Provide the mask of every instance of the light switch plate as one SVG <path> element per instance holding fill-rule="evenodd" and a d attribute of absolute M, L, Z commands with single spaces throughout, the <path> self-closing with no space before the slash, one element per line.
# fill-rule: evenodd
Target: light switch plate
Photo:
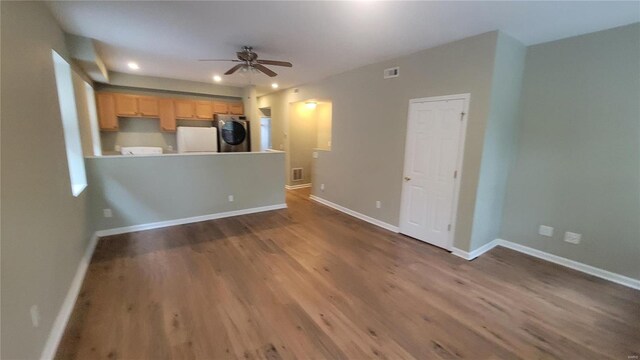
<path fill-rule="evenodd" d="M 107 208 L 105 209 L 103 209 L 103 216 L 106 218 L 111 218 L 113 216 L 112 211 L 111 209 Z"/>
<path fill-rule="evenodd" d="M 570 232 L 565 232 L 564 237 L 564 241 L 570 243 L 575 244 L 579 244 L 581 240 L 581 234 Z"/>
<path fill-rule="evenodd" d="M 553 236 L 554 228 L 549 226 L 543 225 L 541 225 L 540 224 L 538 233 L 543 236 L 550 237 L 552 237 Z"/>
<path fill-rule="evenodd" d="M 234 196 L 232 195 L 228 195 L 228 200 L 229 202 L 233 202 L 234 200 Z"/>

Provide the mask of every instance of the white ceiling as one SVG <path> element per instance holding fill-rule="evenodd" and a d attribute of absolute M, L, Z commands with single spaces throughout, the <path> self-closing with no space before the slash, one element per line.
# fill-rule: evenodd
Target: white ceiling
<path fill-rule="evenodd" d="M 492 30 L 502 30 L 527 45 L 536 44 L 640 21 L 640 2 L 480 2 L 387 2 L 367 1 L 345 2 L 155 2 L 63 1 L 48 4 L 66 32 L 99 40 L 100 51 L 109 70 L 146 75 L 206 82 L 212 82 L 212 75 L 224 73 L 234 63 L 204 63 L 195 61 L 201 58 L 233 58 L 242 45 L 252 45 L 261 58 L 292 61 L 294 68 L 270 67 L 280 75 L 272 79 L 264 75 L 241 75 L 223 76 L 223 84 L 236 86 L 257 85 L 259 94 L 270 91 L 270 85 L 274 80 L 283 88 L 306 83 L 364 65 L 389 59 Z M 136 61 L 142 68 L 135 72 L 127 68 L 128 61 Z"/>

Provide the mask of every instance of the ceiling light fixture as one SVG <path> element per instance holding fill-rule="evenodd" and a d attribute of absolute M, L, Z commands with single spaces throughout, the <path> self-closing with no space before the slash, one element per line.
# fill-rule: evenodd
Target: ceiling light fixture
<path fill-rule="evenodd" d="M 308 109 L 315 109 L 317 105 L 317 103 L 315 102 L 309 101 L 311 102 L 306 102 L 305 104 Z"/>
<path fill-rule="evenodd" d="M 135 62 L 129 62 L 128 65 L 129 68 L 133 70 L 137 70 L 139 69 L 139 65 Z"/>
<path fill-rule="evenodd" d="M 276 89 L 280 86 L 276 83 L 272 83 L 271 86 L 273 89 Z"/>
<path fill-rule="evenodd" d="M 214 74 L 213 79 L 216 82 L 220 82 L 222 80 L 221 76 L 217 75 L 215 75 Z"/>

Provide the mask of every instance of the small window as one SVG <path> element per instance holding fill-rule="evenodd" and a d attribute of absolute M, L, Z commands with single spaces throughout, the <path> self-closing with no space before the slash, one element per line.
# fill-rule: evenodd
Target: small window
<path fill-rule="evenodd" d="M 55 77 L 63 130 L 70 177 L 72 195 L 78 197 L 87 186 L 86 174 L 81 142 L 75 98 L 71 71 L 71 67 L 59 54 L 52 50 Z"/>

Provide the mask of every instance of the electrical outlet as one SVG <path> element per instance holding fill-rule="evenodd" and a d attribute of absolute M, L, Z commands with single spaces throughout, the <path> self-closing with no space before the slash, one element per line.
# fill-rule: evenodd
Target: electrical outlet
<path fill-rule="evenodd" d="M 229 195 L 228 197 L 228 201 L 231 202 L 235 201 L 234 200 L 234 196 L 233 195 Z"/>
<path fill-rule="evenodd" d="M 564 241 L 570 243 L 575 244 L 579 244 L 581 240 L 581 234 L 570 232 L 565 232 L 564 237 Z"/>
<path fill-rule="evenodd" d="M 40 318 L 39 309 L 37 305 L 32 305 L 30 309 L 30 313 L 33 327 L 36 328 L 40 327 L 39 326 Z"/>
<path fill-rule="evenodd" d="M 376 201 L 376 208 L 380 209 L 381 207 L 381 201 Z"/>
<path fill-rule="evenodd" d="M 320 186 L 320 190 L 323 191 L 325 190 L 325 184 L 321 184 Z"/>
<path fill-rule="evenodd" d="M 316 151 L 312 152 L 312 157 L 315 159 L 319 158 L 318 157 L 318 153 L 319 152 Z"/>
<path fill-rule="evenodd" d="M 103 210 L 103 216 L 106 218 L 111 218 L 113 215 L 112 210 L 108 208 L 104 209 Z"/>
<path fill-rule="evenodd" d="M 539 235 L 545 236 L 548 237 L 552 237 L 553 235 L 554 228 L 549 226 L 541 225 L 539 227 L 539 232 L 538 230 Z"/>

